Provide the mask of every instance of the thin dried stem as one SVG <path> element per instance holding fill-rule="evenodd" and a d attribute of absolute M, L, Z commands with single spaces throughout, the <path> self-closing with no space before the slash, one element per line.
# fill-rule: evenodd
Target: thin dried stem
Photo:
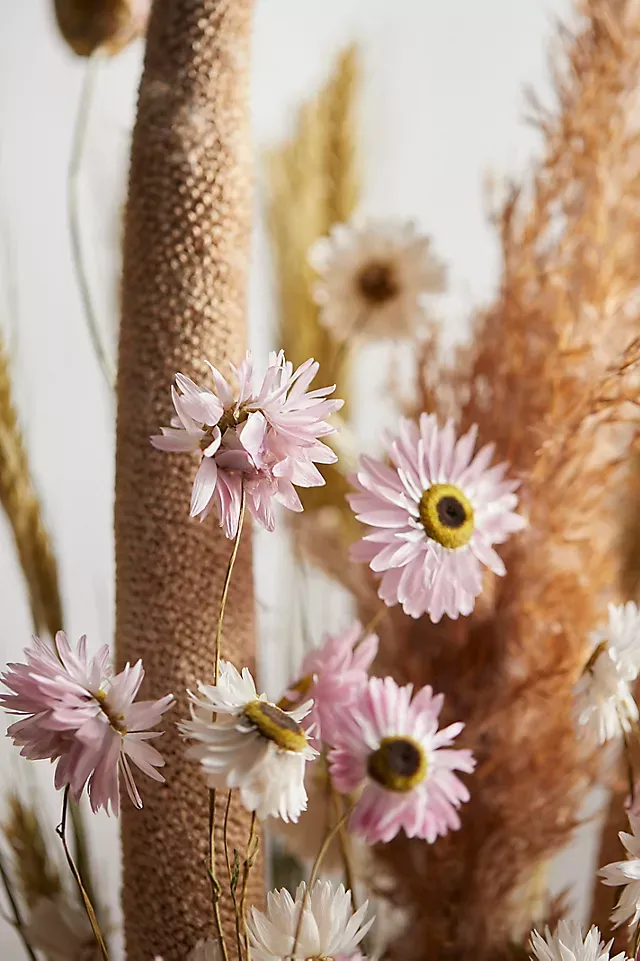
<path fill-rule="evenodd" d="M 34 950 L 30 943 L 26 934 L 22 917 L 18 901 L 14 893 L 9 875 L 0 852 L 0 875 L 9 903 L 13 918 L 10 922 L 15 929 L 23 944 L 27 955 L 31 961 L 38 961 Z"/>
<path fill-rule="evenodd" d="M 71 245 L 72 259 L 86 322 L 94 352 L 100 368 L 111 391 L 115 388 L 116 372 L 103 336 L 98 319 L 85 260 L 80 215 L 82 206 L 80 192 L 80 176 L 100 63 L 104 58 L 104 52 L 98 47 L 88 59 L 83 81 L 79 105 L 75 123 L 68 174 L 68 217 Z"/>
<path fill-rule="evenodd" d="M 237 530 L 228 564 L 222 590 L 216 632 L 214 655 L 214 686 L 218 683 L 224 617 L 229 589 L 238 552 L 243 528 L 246 504 L 246 492 L 243 484 Z M 212 788 L 209 793 L 209 822 L 208 826 L 209 840 L 209 871 L 212 893 L 213 908 L 218 938 L 223 955 L 224 961 L 228 961 L 228 953 L 222 926 L 219 901 L 222 893 L 220 884 L 217 878 L 215 832 L 216 791 Z M 225 842 L 225 856 L 227 854 Z"/>
<path fill-rule="evenodd" d="M 109 954 L 90 898 L 83 884 L 82 878 L 71 854 L 66 837 L 67 818 L 69 802 L 69 786 L 64 791 L 61 822 L 56 829 L 57 833 L 61 840 L 66 860 L 78 888 L 94 936 L 104 961 L 109 961 Z"/>
<path fill-rule="evenodd" d="M 304 913 L 306 909 L 311 890 L 316 880 L 323 860 L 334 838 L 340 831 L 347 821 L 352 812 L 353 805 L 350 805 L 348 809 L 338 821 L 328 830 L 316 856 L 304 892 L 297 920 L 291 957 L 295 957 L 299 941 Z"/>

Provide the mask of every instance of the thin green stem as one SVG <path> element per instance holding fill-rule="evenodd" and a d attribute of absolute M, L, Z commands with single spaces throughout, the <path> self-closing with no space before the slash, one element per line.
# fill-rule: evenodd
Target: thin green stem
<path fill-rule="evenodd" d="M 238 526 L 226 572 L 220 601 L 214 651 L 214 686 L 218 683 L 224 617 L 229 589 L 235 563 L 239 548 L 244 521 L 246 502 L 246 492 L 243 484 L 238 522 Z M 228 953 L 225 941 L 221 920 L 219 903 L 222 891 L 216 871 L 215 823 L 216 793 L 214 788 L 209 791 L 209 872 L 212 890 L 213 907 L 219 941 L 224 961 L 228 961 Z M 215 721 L 215 714 L 211 720 Z"/>
<path fill-rule="evenodd" d="M 13 891 L 12 884 L 0 853 L 0 878 L 2 881 L 13 916 L 13 918 L 10 922 L 15 929 L 21 939 L 27 955 L 31 961 L 37 961 L 36 955 L 27 937 L 18 901 Z"/>
<path fill-rule="evenodd" d="M 86 321 L 95 355 L 109 387 L 113 390 L 115 386 L 116 373 L 103 337 L 98 320 L 88 276 L 81 233 L 80 214 L 81 203 L 80 192 L 80 175 L 100 61 L 103 57 L 103 51 L 98 49 L 88 58 L 74 129 L 72 146 L 68 172 L 68 218 L 71 246 L 72 259 Z"/>
<path fill-rule="evenodd" d="M 214 685 L 217 685 L 218 680 L 224 617 L 229 589 L 233 571 L 238 552 L 244 521 L 246 502 L 246 493 L 243 483 L 237 531 L 224 580 L 220 603 L 216 635 L 214 654 Z"/>
<path fill-rule="evenodd" d="M 334 838 L 348 819 L 352 810 L 351 806 L 327 833 L 319 850 L 311 870 L 308 883 L 305 888 L 296 926 L 291 957 L 294 958 L 297 950 L 302 926 L 303 916 L 306 909 L 311 890 L 316 880 L 322 862 Z"/>
<path fill-rule="evenodd" d="M 61 840 L 67 862 L 79 890 L 93 933 L 102 955 L 104 961 L 110 961 L 106 945 L 100 929 L 93 905 L 83 884 L 82 878 L 74 861 L 66 837 L 66 831 L 69 802 L 69 786 L 64 791 L 61 822 L 56 831 Z"/>

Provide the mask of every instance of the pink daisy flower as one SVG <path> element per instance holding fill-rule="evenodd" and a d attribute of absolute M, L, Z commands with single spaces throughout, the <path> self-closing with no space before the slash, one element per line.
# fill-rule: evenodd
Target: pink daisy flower
<path fill-rule="evenodd" d="M 26 652 L 26 664 L 10 664 L 1 679 L 11 693 L 0 695 L 0 704 L 10 713 L 22 716 L 8 728 L 8 733 L 25 758 L 35 760 L 47 758 L 56 763 L 55 788 L 68 787 L 77 802 L 86 786 L 92 809 L 119 812 L 119 782 L 121 777 L 134 804 L 141 808 L 142 802 L 134 781 L 130 761 L 154 780 L 165 781 L 158 769 L 165 764 L 158 751 L 147 742 L 161 734 L 148 730 L 156 725 L 173 701 L 172 694 L 159 700 L 134 703 L 145 674 L 140 661 L 115 676 L 108 664 L 108 647 L 103 647 L 94 658 L 87 655 L 85 636 L 81 638 L 75 652 L 63 632 L 57 633 L 54 647 L 36 637 Z"/>
<path fill-rule="evenodd" d="M 406 614 L 417 618 L 427 612 L 435 624 L 446 614 L 451 618 L 470 614 L 482 589 L 483 565 L 498 575 L 506 574 L 504 564 L 492 545 L 505 542 L 510 534 L 523 528 L 527 522 L 516 513 L 518 481 L 505 479 L 508 464 L 489 467 L 495 446 L 489 443 L 473 455 L 478 430 L 475 425 L 457 441 L 452 420 L 441 430 L 434 415 L 421 414 L 419 425 L 407 419 L 401 420 L 399 437 L 390 444 L 389 455 L 393 466 L 365 456 L 353 481 L 358 491 L 347 498 L 359 521 L 369 526 L 370 532 L 353 548 L 352 559 L 368 562 L 374 572 L 382 574 L 379 595 L 389 607 L 399 602 Z"/>
<path fill-rule="evenodd" d="M 237 381 L 235 390 L 217 369 L 210 364 L 214 390 L 197 385 L 183 374 L 177 374 L 172 396 L 176 414 L 169 427 L 161 427 L 161 434 L 151 438 L 152 445 L 161 450 L 177 452 L 198 451 L 202 457 L 192 490 L 190 514 L 204 519 L 215 504 L 226 537 L 234 537 L 237 530 L 243 484 L 246 492 L 248 510 L 263 527 L 272 531 L 275 524 L 273 501 L 295 511 L 303 510 L 294 486 L 311 487 L 325 484 L 315 463 L 335 463 L 337 455 L 319 439 L 335 432 L 326 419 L 342 406 L 343 401 L 327 399 L 336 386 L 308 390 L 319 369 L 318 363 L 310 359 L 295 370 L 282 352 L 270 354 L 268 369 L 259 383 L 250 352 L 237 368 L 230 365 Z"/>
<path fill-rule="evenodd" d="M 471 750 L 451 750 L 454 739 L 465 726 L 458 722 L 438 731 L 438 719 L 444 699 L 443 695 L 434 696 L 431 687 L 424 687 L 412 698 L 412 684 L 401 688 L 390 678 L 370 678 L 356 706 L 346 713 L 336 733 L 336 744 L 329 754 L 330 775 L 337 790 L 344 794 L 361 792 L 350 820 L 350 829 L 368 843 L 389 842 L 403 828 L 407 836 L 423 838 L 430 842 L 461 825 L 456 808 L 470 797 L 467 788 L 453 772 L 460 771 L 471 773 L 476 765 Z"/>
<path fill-rule="evenodd" d="M 341 726 L 346 708 L 354 704 L 367 682 L 369 669 L 377 654 L 379 640 L 377 634 L 371 633 L 364 636 L 362 625 L 357 620 L 345 633 L 328 636 L 319 647 L 308 652 L 302 664 L 301 679 L 286 692 L 284 700 L 293 705 L 306 698 L 313 699 L 313 706 L 304 721 L 304 728 L 315 738 L 328 744 L 334 744 L 336 730 Z"/>

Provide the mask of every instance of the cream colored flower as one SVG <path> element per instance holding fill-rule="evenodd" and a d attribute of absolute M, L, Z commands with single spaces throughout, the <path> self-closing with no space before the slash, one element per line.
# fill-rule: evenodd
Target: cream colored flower
<path fill-rule="evenodd" d="M 220 668 L 220 677 L 217 686 L 198 683 L 198 696 L 189 692 L 191 703 L 191 719 L 179 723 L 180 732 L 193 743 L 186 754 L 200 763 L 205 773 L 208 785 L 213 788 L 239 789 L 242 802 L 247 809 L 256 812 L 261 819 L 271 816 L 295 822 L 308 803 L 304 780 L 306 762 L 314 759 L 319 754 L 309 743 L 308 736 L 300 724 L 311 708 L 312 702 L 307 702 L 290 711 L 285 711 L 268 701 L 264 694 L 258 695 L 253 678 L 246 667 L 240 674 L 232 664 L 222 661 Z"/>
<path fill-rule="evenodd" d="M 590 640 L 592 652 L 575 689 L 577 723 L 589 734 L 601 744 L 629 732 L 639 717 L 639 712 L 631 690 L 631 684 L 638 676 L 640 665 L 640 615 L 635 604 L 630 602 L 625 605 L 609 605 L 608 623 L 592 633 Z"/>
<path fill-rule="evenodd" d="M 622 889 L 615 908 L 611 916 L 611 920 L 616 928 L 628 920 L 629 926 L 634 926 L 640 919 L 640 818 L 629 812 L 629 820 L 632 834 L 620 832 L 619 836 L 622 843 L 627 852 L 626 860 L 612 863 L 605 866 L 598 872 L 604 884 L 610 886 Z"/>
<path fill-rule="evenodd" d="M 330 881 L 316 881 L 305 902 L 306 884 L 300 884 L 294 900 L 286 889 L 268 893 L 266 913 L 253 909 L 251 918 L 247 920 L 247 925 L 254 961 L 274 961 L 287 958 L 300 959 L 334 958 L 338 955 L 351 956 L 373 923 L 374 918 L 364 921 L 368 906 L 367 901 L 357 912 L 353 913 L 351 895 L 342 884 L 334 891 Z M 305 906 L 297 942 L 295 937 L 303 902 Z"/>
<path fill-rule="evenodd" d="M 312 290 L 314 298 L 321 308 L 321 321 L 337 339 L 344 340 L 355 334 L 369 339 L 386 338 L 397 339 L 413 335 L 425 319 L 424 295 L 440 292 L 444 287 L 444 269 L 432 252 L 429 238 L 418 233 L 413 222 L 389 220 L 371 220 L 366 223 L 356 220 L 349 225 L 341 224 L 333 227 L 329 236 L 319 239 L 309 250 L 309 261 L 320 277 Z"/>
<path fill-rule="evenodd" d="M 531 943 L 532 957 L 540 961 L 627 961 L 624 952 L 618 954 L 610 960 L 610 951 L 613 939 L 606 944 L 602 942 L 599 929 L 595 926 L 591 927 L 587 935 L 583 938 L 581 927 L 577 922 L 560 921 L 556 930 L 552 935 L 547 927 L 544 936 L 533 930 Z"/>

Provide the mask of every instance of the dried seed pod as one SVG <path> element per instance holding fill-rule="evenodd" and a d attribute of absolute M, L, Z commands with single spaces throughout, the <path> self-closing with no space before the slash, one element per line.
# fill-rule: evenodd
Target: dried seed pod
<path fill-rule="evenodd" d="M 63 36 L 76 54 L 87 57 L 100 47 L 110 55 L 116 54 L 132 41 L 145 33 L 151 4 L 151 0 L 78 0 L 54 0 L 55 12 L 58 26 Z"/>

